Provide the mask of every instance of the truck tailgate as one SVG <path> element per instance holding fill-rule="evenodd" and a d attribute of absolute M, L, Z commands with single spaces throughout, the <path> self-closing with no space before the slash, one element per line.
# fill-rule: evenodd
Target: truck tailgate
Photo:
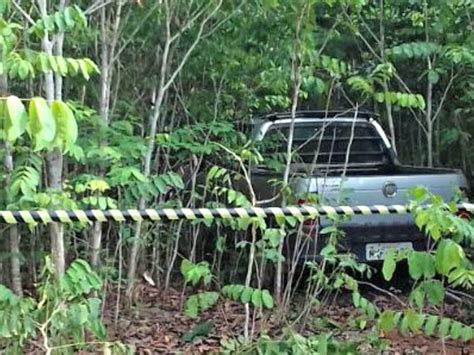
<path fill-rule="evenodd" d="M 300 178 L 295 181 L 295 188 L 297 192 L 302 193 L 306 192 L 317 193 L 321 199 L 321 203 L 333 206 L 346 205 L 387 205 L 396 204 L 405 205 L 410 201 L 409 190 L 418 185 L 424 185 L 433 193 L 439 195 L 446 200 L 451 199 L 458 188 L 464 184 L 462 175 L 453 172 L 445 174 L 407 175 L 382 176 L 376 175 L 345 177 L 336 177 Z M 411 215 L 391 214 L 392 215 L 352 216 L 350 221 L 342 224 L 346 226 L 381 226 L 385 225 L 395 227 L 401 225 L 413 224 Z M 393 189 L 388 192 L 396 191 L 391 195 L 387 193 L 386 188 Z"/>

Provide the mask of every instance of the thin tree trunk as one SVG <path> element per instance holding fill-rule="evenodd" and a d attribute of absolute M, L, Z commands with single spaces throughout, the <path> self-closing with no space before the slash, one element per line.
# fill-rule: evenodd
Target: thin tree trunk
<path fill-rule="evenodd" d="M 64 233 L 62 224 L 56 223 L 50 223 L 51 252 L 57 277 L 63 276 L 65 269 L 65 262 Z M 63 161 L 61 152 L 59 148 L 54 148 L 52 152 L 47 154 L 47 171 L 49 187 L 53 190 L 62 191 L 62 171 Z M 55 97 L 61 97 L 61 93 L 55 89 L 54 76 L 52 71 L 49 71 L 44 74 L 44 85 L 45 93 L 48 104 L 51 104 Z M 49 56 L 53 55 L 53 43 L 49 39 L 49 34 L 46 32 L 43 37 L 42 42 L 42 49 L 45 54 Z M 48 15 L 47 10 L 47 4 L 46 0 L 38 0 L 38 3 L 42 19 L 45 20 Z"/>
<path fill-rule="evenodd" d="M 424 156 L 423 152 L 424 150 L 422 140 L 422 127 L 418 125 L 417 134 L 417 146 L 415 158 L 418 156 L 419 157 L 418 164 L 419 166 L 423 166 L 424 164 Z M 413 160 L 416 161 L 416 159 Z"/>
<path fill-rule="evenodd" d="M 101 10 L 100 20 L 101 62 L 101 78 L 100 82 L 101 86 L 101 93 L 99 103 L 99 110 L 101 118 L 105 126 L 107 127 L 109 123 L 110 104 L 112 76 L 113 58 L 114 49 L 117 41 L 120 18 L 122 5 L 122 1 L 119 1 L 117 7 L 117 14 L 113 33 L 108 32 L 109 26 L 107 16 L 107 7 L 103 6 Z M 102 239 L 102 222 L 94 222 L 91 232 L 91 243 L 92 247 L 91 260 L 91 264 L 96 268 L 100 263 L 100 250 Z M 105 176 L 105 170 L 101 166 L 99 173 L 100 176 Z M 105 139 L 101 139 L 100 145 L 106 145 L 107 143 Z"/>
<path fill-rule="evenodd" d="M 432 83 L 428 82 L 427 89 L 426 113 L 425 120 L 426 118 L 426 128 L 427 150 L 427 159 L 428 167 L 433 167 L 433 131 L 432 108 L 432 92 L 433 90 Z"/>
<path fill-rule="evenodd" d="M 91 231 L 92 236 L 91 241 L 91 249 L 92 247 L 91 256 L 91 265 L 95 268 L 99 267 L 100 261 L 100 257 L 102 230 L 102 223 L 100 222 L 95 222 Z"/>
<path fill-rule="evenodd" d="M 396 145 L 396 133 L 393 120 L 392 109 L 392 105 L 389 100 L 385 100 L 385 105 L 390 135 L 390 139 L 393 149 L 397 152 Z M 380 53 L 383 63 L 385 60 L 385 45 L 384 22 L 384 0 L 380 0 L 379 18 L 380 34 Z M 388 84 L 386 80 L 383 81 L 384 92 L 387 93 L 389 88 L 388 89 Z"/>
<path fill-rule="evenodd" d="M 469 147 L 464 138 L 461 136 L 459 143 L 461 154 L 461 165 L 463 170 L 466 174 L 470 173 L 468 169 L 467 158 L 469 150 Z M 459 132 L 463 132 L 461 123 L 459 119 L 459 117 L 455 112 L 453 115 L 454 120 L 454 124 L 456 128 Z M 468 177 L 470 177 L 470 174 L 469 175 Z"/>
<path fill-rule="evenodd" d="M 291 120 L 287 145 L 286 156 L 286 163 L 283 178 L 283 186 L 287 186 L 289 182 L 289 178 L 291 166 L 293 145 L 293 141 L 296 113 L 301 83 L 301 78 L 299 57 L 300 45 L 300 34 L 303 20 L 309 6 L 309 2 L 305 2 L 298 17 L 295 28 L 295 42 L 292 55 L 291 66 L 291 78 L 293 85 L 291 115 Z M 283 268 L 283 262 L 278 260 L 277 265 L 275 285 L 275 296 L 280 304 L 282 300 Z M 278 247 L 278 251 L 281 255 L 283 252 L 285 238 L 282 236 Z M 286 200 L 283 194 L 282 203 L 283 208 L 286 204 Z"/>
<path fill-rule="evenodd" d="M 429 74 L 428 77 L 427 83 L 426 104 L 426 108 L 425 117 L 426 123 L 427 153 L 428 167 L 433 167 L 433 116 L 433 83 L 429 79 Z M 424 4 L 425 26 L 425 39 L 427 43 L 430 41 L 428 30 L 428 23 L 429 19 L 428 12 L 428 6 L 426 2 Z M 432 70 L 433 64 L 432 59 L 429 55 L 427 58 L 428 73 Z"/>
<path fill-rule="evenodd" d="M 10 228 L 10 241 L 11 263 L 11 276 L 12 288 L 17 296 L 23 296 L 23 292 L 21 272 L 21 263 L 20 258 L 21 254 L 20 247 L 20 242 L 19 227 L 16 225 L 12 225 Z"/>
<path fill-rule="evenodd" d="M 11 257 L 10 258 L 11 286 L 16 295 L 21 297 L 23 294 L 21 271 L 20 250 L 20 238 L 18 226 L 12 224 L 9 231 L 10 253 Z M 9 198 L 8 190 L 10 181 L 11 174 L 13 170 L 13 161 L 12 148 L 6 140 L 4 142 L 4 158 L 3 165 L 5 173 L 4 185 L 4 189 L 6 196 L 6 201 L 7 203 L 11 202 Z M 0 95 L 3 96 L 7 95 L 8 89 L 8 81 L 6 75 L 0 75 Z M 3 268 L 3 263 L 0 268 L 1 272 Z"/>
<path fill-rule="evenodd" d="M 18 226 L 12 224 L 9 228 L 10 259 L 11 285 L 14 292 L 19 296 L 23 296 L 22 280 L 21 276 L 20 245 L 20 239 Z M 8 191 L 9 180 L 13 169 L 13 157 L 11 151 L 11 147 L 5 140 L 4 145 L 5 152 L 4 161 L 4 167 L 6 175 L 4 182 L 4 187 L 5 191 Z M 8 203 L 8 197 L 7 200 Z"/>
<path fill-rule="evenodd" d="M 155 145 L 155 140 L 157 124 L 161 115 L 162 105 L 166 89 L 165 88 L 166 75 L 168 66 L 168 57 L 171 43 L 170 22 L 168 3 L 169 2 L 165 1 L 166 13 L 165 28 L 166 26 L 166 37 L 161 60 L 160 79 L 156 95 L 153 104 L 154 106 L 153 113 L 150 120 L 146 155 L 143 166 L 143 173 L 147 178 L 151 172 L 152 159 Z M 136 223 L 135 233 L 130 253 L 129 262 L 129 266 L 127 274 L 127 294 L 130 298 L 133 288 L 137 265 L 137 258 L 140 246 L 140 238 L 142 226 L 141 220 Z M 138 205 L 139 209 L 144 209 L 146 205 L 144 198 L 140 198 Z"/>
<path fill-rule="evenodd" d="M 426 135 L 427 145 L 427 163 L 428 167 L 433 167 L 433 127 L 432 123 L 429 123 L 427 129 Z"/>
<path fill-rule="evenodd" d="M 435 148 L 434 146 L 435 154 L 435 163 L 437 167 L 441 166 L 441 162 L 440 135 L 441 117 L 438 117 L 435 122 L 436 126 L 434 134 L 435 136 Z"/>

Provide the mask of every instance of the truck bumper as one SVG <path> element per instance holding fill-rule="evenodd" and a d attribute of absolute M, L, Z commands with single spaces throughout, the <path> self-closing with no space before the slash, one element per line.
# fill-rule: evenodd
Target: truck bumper
<path fill-rule="evenodd" d="M 415 225 L 396 225 L 392 226 L 342 226 L 340 229 L 344 232 L 344 236 L 339 237 L 337 247 L 340 252 L 345 252 L 352 253 L 360 262 L 368 261 L 366 255 L 366 248 L 368 243 L 394 243 L 411 242 L 414 250 L 426 250 L 428 246 L 429 240 Z M 327 245 L 327 236 L 318 234 L 318 229 L 309 225 L 303 227 L 302 231 L 307 241 L 305 251 L 300 254 L 299 260 L 303 262 L 311 260 L 317 260 L 321 258 L 319 252 Z M 295 237 L 290 237 L 288 241 L 288 250 L 294 251 L 295 247 Z"/>

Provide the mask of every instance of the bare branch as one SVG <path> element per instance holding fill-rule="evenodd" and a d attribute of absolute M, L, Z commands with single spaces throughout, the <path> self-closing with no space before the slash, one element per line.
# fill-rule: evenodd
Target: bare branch
<path fill-rule="evenodd" d="M 142 27 L 147 21 L 149 18 L 154 12 L 159 5 L 158 1 L 151 10 L 144 16 L 140 22 L 135 28 L 131 34 L 113 57 L 111 61 L 111 64 L 115 62 L 120 56 L 120 55 L 128 46 L 133 40 L 135 36 Z"/>
<path fill-rule="evenodd" d="M 458 77 L 458 73 L 454 75 L 452 71 L 448 84 L 446 86 L 441 99 L 439 103 L 438 107 L 435 113 L 432 118 L 432 122 L 436 121 L 436 120 L 439 116 L 440 113 L 442 109 L 448 93 L 451 88 L 454 81 L 454 79 Z"/>
<path fill-rule="evenodd" d="M 118 0 L 98 0 L 86 9 L 84 12 L 85 15 L 90 15 L 104 7 L 117 1 Z"/>
<path fill-rule="evenodd" d="M 35 25 L 35 21 L 31 18 L 27 12 L 23 10 L 19 4 L 14 0 L 12 2 L 13 4 L 27 20 L 31 25 Z"/>
<path fill-rule="evenodd" d="M 207 23 L 214 15 L 220 8 L 222 6 L 223 0 L 220 0 L 216 7 L 212 11 L 211 13 L 207 15 L 201 23 L 197 34 L 195 39 L 182 58 L 178 66 L 171 75 L 166 83 L 163 87 L 163 90 L 167 90 L 183 67 L 187 61 L 190 55 L 194 50 L 198 43 L 200 42 L 204 28 Z M 172 42 L 174 36 L 170 38 Z"/>
<path fill-rule="evenodd" d="M 173 42 L 177 39 L 188 29 L 192 26 L 197 19 L 201 17 L 201 16 L 207 9 L 208 6 L 205 6 L 199 10 L 198 10 L 192 15 L 191 19 L 188 20 L 182 28 L 171 37 L 170 41 Z M 221 5 L 217 6 L 220 7 L 220 6 Z"/>

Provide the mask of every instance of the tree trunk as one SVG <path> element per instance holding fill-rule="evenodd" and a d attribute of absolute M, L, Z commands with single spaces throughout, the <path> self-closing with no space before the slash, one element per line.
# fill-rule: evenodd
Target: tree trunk
<path fill-rule="evenodd" d="M 300 41 L 300 34 L 304 17 L 309 6 L 309 2 L 305 2 L 297 19 L 295 26 L 295 39 L 291 62 L 291 73 L 292 89 L 291 123 L 290 123 L 288 140 L 286 148 L 286 159 L 285 168 L 283 176 L 283 186 L 286 187 L 288 185 L 293 151 L 293 142 L 296 112 L 298 106 L 298 102 L 301 84 L 301 65 L 299 58 L 301 54 Z M 282 300 L 283 268 L 283 262 L 279 259 L 277 262 L 275 286 L 275 296 L 280 304 Z M 282 236 L 278 248 L 279 255 L 283 255 L 283 250 L 285 238 Z M 283 193 L 282 203 L 282 207 L 285 207 L 287 202 L 284 194 Z"/>
<path fill-rule="evenodd" d="M 12 225 L 9 230 L 10 254 L 10 266 L 11 286 L 16 295 L 21 297 L 23 293 L 21 273 L 20 248 L 20 239 L 18 226 Z M 11 174 L 13 170 L 13 161 L 12 148 L 6 140 L 4 142 L 4 158 L 3 165 L 5 173 L 4 185 L 4 189 L 6 197 L 5 201 L 8 203 L 11 202 L 9 196 L 8 192 Z M 6 75 L 0 75 L 0 95 L 3 96 L 7 95 L 8 89 L 8 83 Z M 0 272 L 3 272 L 3 263 L 0 267 Z"/>
<path fill-rule="evenodd" d="M 158 90 L 153 102 L 154 106 L 149 125 L 149 134 L 148 138 L 147 149 L 143 166 L 143 173 L 147 178 L 151 172 L 152 159 L 155 145 L 155 138 L 158 122 L 161 115 L 162 105 L 166 89 L 165 85 L 166 81 L 166 75 L 168 67 L 168 57 L 171 43 L 170 22 L 169 14 L 167 10 L 166 25 L 166 37 L 161 60 L 160 78 Z M 133 289 L 137 263 L 137 257 L 139 252 L 142 224 L 139 220 L 136 225 L 135 235 L 130 252 L 128 273 L 127 274 L 127 293 L 130 298 Z M 140 198 L 139 203 L 139 209 L 144 209 L 146 205 L 144 198 Z"/>
<path fill-rule="evenodd" d="M 426 102 L 426 106 L 425 119 L 426 123 L 427 149 L 428 156 L 427 159 L 428 167 L 433 167 L 433 125 L 434 121 L 433 114 L 433 83 L 429 79 L 429 74 L 428 76 L 427 83 Z M 429 27 L 428 23 L 429 19 L 428 12 L 428 5 L 425 1 L 424 5 L 425 25 L 425 39 L 427 43 L 430 41 L 428 29 Z M 433 60 L 429 55 L 427 58 L 427 64 L 428 74 L 433 68 Z"/>
<path fill-rule="evenodd" d="M 433 127 L 432 123 L 429 123 L 427 129 L 426 133 L 427 145 L 427 163 L 428 167 L 433 167 Z"/>
<path fill-rule="evenodd" d="M 10 228 L 10 241 L 11 263 L 11 276 L 12 288 L 16 295 L 22 297 L 23 295 L 22 281 L 21 272 L 21 263 L 20 258 L 21 254 L 20 247 L 20 242 L 19 227 L 16 225 L 12 225 Z"/>
<path fill-rule="evenodd" d="M 57 277 L 61 277 L 65 271 L 65 262 L 64 233 L 63 225 L 58 223 L 50 223 L 51 253 Z M 48 186 L 51 190 L 62 191 L 62 175 L 63 159 L 62 154 L 59 148 L 54 148 L 52 152 L 48 153 L 46 158 L 47 164 Z M 44 87 L 47 101 L 50 105 L 55 98 L 62 99 L 62 79 L 55 85 L 53 72 L 49 71 L 44 74 Z M 49 38 L 49 34 L 46 32 L 43 37 L 42 42 L 42 49 L 45 54 L 49 56 L 53 55 L 53 43 Z M 48 16 L 47 9 L 47 4 L 46 0 L 38 0 L 39 9 L 43 20 Z M 62 43 L 61 34 L 57 34 L 55 38 L 60 40 L 55 42 L 57 46 L 54 53 L 62 53 Z M 65 7 L 65 1 L 61 1 L 60 6 Z"/>
<path fill-rule="evenodd" d="M 121 17 L 121 12 L 124 1 L 117 1 L 117 9 L 113 31 L 109 33 L 109 25 L 107 15 L 107 7 L 103 6 L 101 10 L 100 21 L 101 61 L 101 76 L 100 81 L 101 91 L 99 103 L 99 112 L 104 125 L 106 128 L 109 124 L 110 104 L 112 77 L 112 73 L 115 49 L 118 41 L 118 34 Z M 91 234 L 91 243 L 92 247 L 91 260 L 91 264 L 96 268 L 100 263 L 100 251 L 103 233 L 101 222 L 94 222 Z M 101 166 L 99 174 L 102 178 L 105 174 L 105 169 Z M 103 146 L 107 145 L 107 141 L 103 138 L 100 143 Z"/>
<path fill-rule="evenodd" d="M 91 231 L 91 245 L 92 249 L 91 254 L 91 265 L 95 268 L 97 268 L 100 264 L 100 252 L 101 248 L 102 230 L 102 223 L 100 222 L 95 222 Z"/>
<path fill-rule="evenodd" d="M 21 272 L 20 249 L 20 238 L 19 233 L 18 226 L 12 225 L 9 230 L 10 254 L 10 259 L 11 285 L 14 292 L 19 296 L 23 295 Z M 13 159 L 10 146 L 5 140 L 4 145 L 5 152 L 4 163 L 4 167 L 6 175 L 4 182 L 4 188 L 7 195 L 7 202 L 9 202 L 8 194 L 9 182 L 10 177 L 13 170 Z"/>
<path fill-rule="evenodd" d="M 433 91 L 432 83 L 428 82 L 427 89 L 426 115 L 425 118 L 427 127 L 426 128 L 427 150 L 427 155 L 428 153 L 427 159 L 428 167 L 433 167 L 433 131 L 432 108 L 432 89 Z"/>
<path fill-rule="evenodd" d="M 380 0 L 379 11 L 379 22 L 380 40 L 379 45 L 380 43 L 380 52 L 382 61 L 385 61 L 385 45 L 384 22 L 384 0 Z M 396 134 L 393 120 L 392 109 L 392 105 L 389 100 L 385 100 L 385 105 L 387 117 L 389 128 L 390 140 L 393 148 L 397 153 L 396 142 Z M 388 84 L 386 80 L 383 81 L 384 92 L 387 93 L 389 88 L 388 89 Z"/>

